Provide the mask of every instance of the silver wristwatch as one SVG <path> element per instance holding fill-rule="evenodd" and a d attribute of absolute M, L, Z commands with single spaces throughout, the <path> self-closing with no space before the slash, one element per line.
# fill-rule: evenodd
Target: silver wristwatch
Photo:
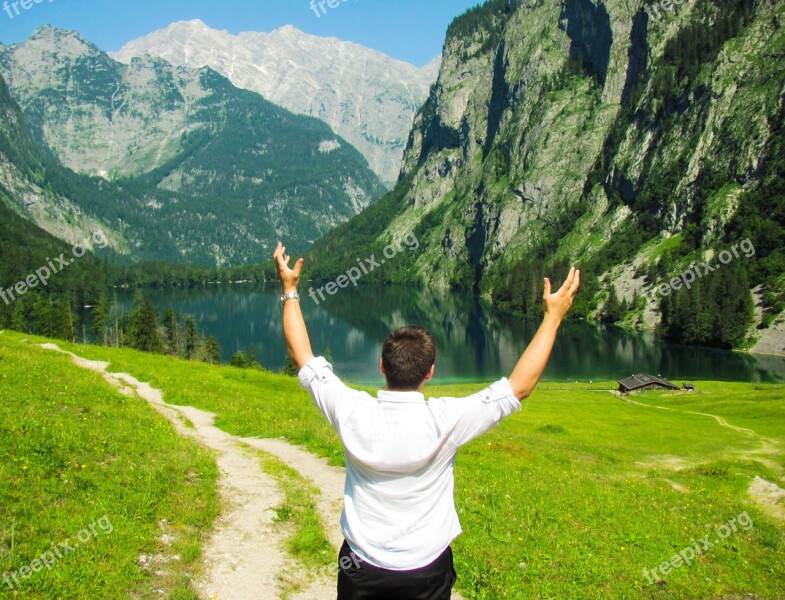
<path fill-rule="evenodd" d="M 282 304 L 285 304 L 287 300 L 296 299 L 300 299 L 299 293 L 295 292 L 290 292 L 280 296 L 280 300 Z"/>

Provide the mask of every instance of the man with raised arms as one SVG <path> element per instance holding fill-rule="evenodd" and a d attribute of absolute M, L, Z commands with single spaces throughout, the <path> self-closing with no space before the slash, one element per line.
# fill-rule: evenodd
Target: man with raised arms
<path fill-rule="evenodd" d="M 345 541 L 339 555 L 338 600 L 449 600 L 456 577 L 450 543 L 462 532 L 453 499 L 455 456 L 460 447 L 496 426 L 502 419 L 521 408 L 520 401 L 531 394 L 546 367 L 560 325 L 570 308 L 580 285 L 580 272 L 573 267 L 561 288 L 552 294 L 550 280 L 544 279 L 545 318 L 511 375 L 466 398 L 425 398 L 421 390 L 434 375 L 436 350 L 435 338 L 425 329 L 413 326 L 397 329 L 384 341 L 380 366 L 387 385 L 375 397 L 347 386 L 333 373 L 331 364 L 313 354 L 299 303 L 298 287 L 303 261 L 301 257 L 291 269 L 285 247 L 279 242 L 274 256 L 282 286 L 283 328 L 289 355 L 299 370 L 299 380 L 340 437 L 344 447 L 347 468 L 341 528 Z"/>

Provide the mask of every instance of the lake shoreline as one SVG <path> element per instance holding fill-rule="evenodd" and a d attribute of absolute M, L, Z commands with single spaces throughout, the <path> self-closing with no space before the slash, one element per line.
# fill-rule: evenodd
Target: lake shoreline
<path fill-rule="evenodd" d="M 336 372 L 347 381 L 378 382 L 378 362 L 383 341 L 392 329 L 409 323 L 429 328 L 437 338 L 437 379 L 449 384 L 454 381 L 477 383 L 493 381 L 509 373 L 539 327 L 540 317 L 516 315 L 498 308 L 472 294 L 403 286 L 362 286 L 333 296 L 318 305 L 305 299 L 302 304 L 315 354 L 331 354 Z M 785 381 L 785 360 L 777 356 L 761 357 L 745 352 L 672 344 L 656 338 L 653 334 L 579 319 L 567 319 L 563 324 L 544 379 L 552 381 L 613 381 L 638 373 L 662 374 L 676 380 Z M 227 363 L 236 352 L 251 353 L 262 366 L 273 372 L 284 368 L 286 351 L 283 340 L 278 285 L 270 282 L 256 285 L 239 284 L 149 289 L 143 292 L 160 313 L 170 307 L 181 315 L 193 315 L 200 333 L 220 340 L 221 362 Z M 134 290 L 118 290 L 118 309 L 122 316 L 132 305 Z"/>

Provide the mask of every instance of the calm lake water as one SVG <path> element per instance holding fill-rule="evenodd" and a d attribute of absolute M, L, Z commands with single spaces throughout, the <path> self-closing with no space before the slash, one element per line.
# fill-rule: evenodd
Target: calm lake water
<path fill-rule="evenodd" d="M 539 320 L 511 316 L 471 296 L 417 288 L 365 286 L 341 291 L 317 306 L 309 297 L 305 287 L 301 301 L 314 352 L 318 355 L 330 349 L 336 373 L 347 380 L 376 385 L 384 384 L 377 369 L 383 341 L 391 329 L 408 324 L 424 325 L 435 334 L 438 344 L 435 380 L 442 382 L 469 381 L 488 381 L 508 375 L 539 325 Z M 631 333 L 618 328 L 568 321 L 563 325 L 545 376 L 546 380 L 576 381 L 613 380 L 641 372 L 660 374 L 678 383 L 693 379 L 727 380 L 753 382 L 785 381 L 785 359 L 668 344 L 657 340 L 650 334 Z M 191 289 L 146 290 L 145 294 L 161 311 L 170 306 L 180 313 L 193 315 L 203 333 L 214 336 L 220 341 L 223 361 L 228 361 L 233 353 L 253 345 L 258 360 L 268 369 L 276 370 L 283 366 L 285 353 L 281 322 L 280 289 L 278 285 L 238 284 Z M 124 308 L 130 306 L 132 294 L 123 292 L 119 299 Z"/>

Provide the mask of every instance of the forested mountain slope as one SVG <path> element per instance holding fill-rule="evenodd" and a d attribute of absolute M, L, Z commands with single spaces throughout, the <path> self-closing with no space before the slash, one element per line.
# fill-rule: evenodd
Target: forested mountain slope
<path fill-rule="evenodd" d="M 116 189 L 132 192 L 141 202 L 131 211 L 109 193 L 98 198 L 70 197 L 70 202 L 100 204 L 88 213 L 111 218 L 111 227 L 134 239 L 127 250 L 136 258 L 152 258 L 215 265 L 239 264 L 264 258 L 271 240 L 285 234 L 294 248 L 306 248 L 313 240 L 354 215 L 378 198 L 385 190 L 362 156 L 318 119 L 294 115 L 253 93 L 235 88 L 230 82 L 210 69 L 189 69 L 173 66 L 160 59 L 133 60 L 129 66 L 118 63 L 76 33 L 43 27 L 24 43 L 0 48 L 0 69 L 40 149 L 74 171 L 117 183 Z"/>

